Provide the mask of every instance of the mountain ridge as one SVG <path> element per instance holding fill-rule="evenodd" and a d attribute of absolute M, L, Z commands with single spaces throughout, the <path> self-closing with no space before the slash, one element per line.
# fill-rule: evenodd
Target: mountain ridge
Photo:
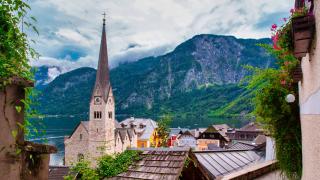
<path fill-rule="evenodd" d="M 150 117 L 156 119 L 162 114 L 167 113 L 175 114 L 175 124 L 187 124 L 187 121 L 205 121 L 205 124 L 215 120 L 211 116 L 220 113 L 211 113 L 219 111 L 219 108 L 225 107 L 246 91 L 246 90 L 239 86 L 239 81 L 250 73 L 242 66 L 251 65 L 256 67 L 265 68 L 274 66 L 272 57 L 266 53 L 264 49 L 256 45 L 260 43 L 270 43 L 270 39 L 238 39 L 232 36 L 224 36 L 203 34 L 197 35 L 179 45 L 172 51 L 161 56 L 153 57 L 147 57 L 134 62 L 122 63 L 117 67 L 110 70 L 110 76 L 116 99 L 116 107 L 119 120 L 131 116 Z M 40 109 L 40 113 L 47 114 L 55 113 L 60 114 L 77 114 L 82 113 L 87 116 L 89 98 L 94 83 L 95 71 L 93 68 L 81 68 L 70 72 L 60 75 L 50 83 L 42 90 L 43 94 L 39 99 L 41 105 Z M 237 114 L 246 115 L 250 110 L 250 103 L 248 107 L 244 107 L 233 114 Z"/>

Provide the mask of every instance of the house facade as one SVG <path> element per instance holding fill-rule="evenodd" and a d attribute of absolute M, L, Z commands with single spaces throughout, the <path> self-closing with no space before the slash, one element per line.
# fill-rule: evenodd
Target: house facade
<path fill-rule="evenodd" d="M 65 165 L 70 165 L 84 158 L 92 162 L 93 167 L 95 164 L 97 159 L 103 155 L 123 152 L 128 147 L 136 147 L 137 141 L 137 135 L 134 128 L 127 128 L 119 127 L 118 123 L 115 119 L 115 102 L 110 81 L 109 73 L 108 60 L 107 43 L 105 25 L 105 20 L 104 18 L 102 33 L 98 65 L 95 83 L 89 105 L 89 121 L 81 121 L 73 133 L 68 137 L 66 137 L 64 142 L 65 146 Z"/>
<path fill-rule="evenodd" d="M 193 149 L 196 149 L 197 145 L 197 139 L 188 131 L 184 131 L 186 132 L 181 132 L 181 134 L 179 134 L 176 138 L 174 145 L 174 146 L 181 147 L 189 147 Z"/>
<path fill-rule="evenodd" d="M 157 127 L 157 122 L 151 119 L 138 118 L 130 117 L 132 118 L 128 118 L 120 122 L 120 126 L 124 128 L 133 128 L 135 131 L 137 135 L 137 147 L 140 148 L 144 148 L 149 147 L 153 144 L 153 139 L 152 137 Z"/>
<path fill-rule="evenodd" d="M 313 14 L 315 21 L 314 29 L 313 33 L 314 35 L 310 42 L 309 52 L 304 55 L 301 59 L 301 66 L 303 75 L 302 79 L 299 83 L 299 97 L 301 121 L 302 141 L 303 163 L 303 175 L 302 179 L 320 179 L 319 163 L 320 159 L 319 153 L 320 149 L 320 145 L 319 141 L 320 135 L 320 108 L 319 104 L 320 100 L 320 49 L 320 36 L 319 38 L 320 30 L 320 1 L 311 1 L 311 6 L 309 6 L 309 14 Z"/>
<path fill-rule="evenodd" d="M 221 134 L 217 129 L 212 126 L 210 126 L 202 133 L 201 133 L 197 139 L 197 149 L 200 150 L 208 150 L 208 145 L 215 145 L 222 148 L 223 147 L 228 143 L 228 139 Z"/>
<path fill-rule="evenodd" d="M 263 130 L 258 124 L 254 122 L 250 122 L 250 123 L 244 126 L 239 129 L 229 129 L 227 130 L 226 135 L 231 139 L 229 140 L 238 141 L 252 141 L 258 136 L 264 134 L 264 132 Z"/>

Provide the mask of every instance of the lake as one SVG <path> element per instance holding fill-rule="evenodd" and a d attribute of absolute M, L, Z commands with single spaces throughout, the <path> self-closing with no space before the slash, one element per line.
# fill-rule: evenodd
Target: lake
<path fill-rule="evenodd" d="M 50 160 L 50 165 L 63 165 L 64 151 L 64 136 L 70 136 L 80 121 L 88 120 L 87 115 L 79 115 L 75 116 L 63 116 L 47 117 L 40 119 L 32 119 L 31 122 L 36 125 L 42 122 L 44 126 L 38 126 L 38 131 L 44 128 L 45 132 L 44 139 L 46 139 L 48 144 L 56 146 L 58 148 L 58 152 L 56 154 L 52 154 Z M 195 120 L 190 122 L 194 122 L 187 125 L 182 123 L 178 121 L 173 122 L 172 127 L 190 128 L 203 127 L 207 127 L 212 124 L 228 123 L 228 124 L 233 126 L 238 127 L 248 122 L 247 120 L 239 120 L 238 118 L 214 117 L 216 118 L 202 120 L 198 119 L 195 124 Z M 31 138 L 28 140 L 39 143 L 45 143 L 37 137 L 35 138 Z"/>

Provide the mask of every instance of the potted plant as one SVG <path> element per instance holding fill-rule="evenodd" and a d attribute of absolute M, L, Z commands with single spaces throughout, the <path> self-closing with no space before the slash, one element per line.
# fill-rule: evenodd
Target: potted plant
<path fill-rule="evenodd" d="M 313 38 L 315 27 L 315 19 L 313 14 L 312 13 L 312 9 L 307 8 L 304 2 L 302 7 L 291 10 L 292 16 L 292 34 L 293 52 L 294 56 L 298 59 L 301 60 L 301 58 L 305 56 L 308 51 L 309 53 L 310 46 Z"/>

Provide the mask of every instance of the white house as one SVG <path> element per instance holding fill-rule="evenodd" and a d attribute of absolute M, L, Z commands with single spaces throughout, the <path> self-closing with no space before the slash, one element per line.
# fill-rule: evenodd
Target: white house
<path fill-rule="evenodd" d="M 186 131 L 184 132 L 182 134 L 182 132 L 178 135 L 176 140 L 175 142 L 175 146 L 182 147 L 192 147 L 190 148 L 195 149 L 197 146 L 197 141 L 195 137 L 188 131 Z"/>

